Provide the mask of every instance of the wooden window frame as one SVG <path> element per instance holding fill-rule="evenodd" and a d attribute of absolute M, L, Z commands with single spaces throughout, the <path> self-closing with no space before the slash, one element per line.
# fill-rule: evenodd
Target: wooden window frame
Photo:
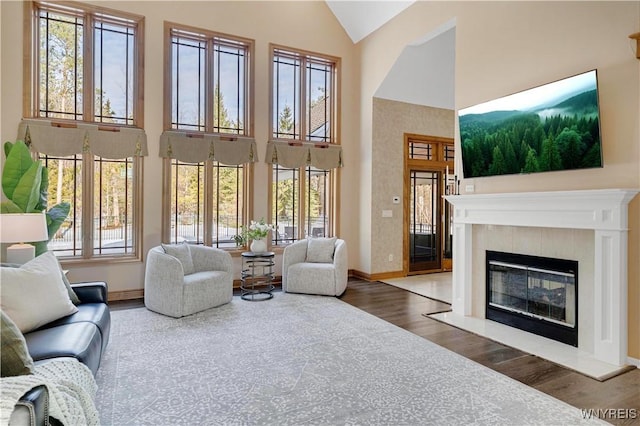
<path fill-rule="evenodd" d="M 302 59 L 299 96 L 295 101 L 299 103 L 301 109 L 298 126 L 301 134 L 306 132 L 307 127 L 305 110 L 308 99 L 306 93 L 306 60 L 320 59 L 332 64 L 332 80 L 330 96 L 334 99 L 331 103 L 332 107 L 329 143 L 340 145 L 341 123 L 341 58 L 271 43 L 269 47 L 269 131 L 270 139 L 289 141 L 290 143 L 307 142 L 309 139 L 274 138 L 275 130 L 273 126 L 274 110 L 274 87 L 275 83 L 274 68 L 274 62 L 277 50 L 283 56 L 288 56 Z M 308 201 L 304 195 L 307 184 L 307 175 L 311 166 L 299 168 L 297 185 L 294 189 L 297 194 L 298 203 L 296 215 L 297 227 L 297 234 L 293 240 L 287 239 L 283 241 L 272 237 L 275 247 L 282 247 L 294 241 L 305 238 L 306 224 L 305 210 Z M 338 235 L 340 227 L 338 214 L 340 194 L 339 195 L 340 168 L 329 170 L 326 189 L 329 193 L 327 205 L 328 224 L 327 228 L 328 236 Z M 268 203 L 269 207 L 268 214 L 269 223 L 274 223 L 273 210 L 275 200 L 273 195 L 274 175 L 275 166 L 270 164 L 270 171 L 268 179 Z"/>
<path fill-rule="evenodd" d="M 57 127 L 76 127 L 78 122 L 83 123 L 99 124 L 100 130 L 114 130 L 124 127 L 144 128 L 144 26 L 145 20 L 143 16 L 108 8 L 71 1 L 50 2 L 46 1 L 25 1 L 24 6 L 23 67 L 24 71 L 23 86 L 23 116 L 35 119 L 49 119 L 41 117 L 39 111 L 40 100 L 39 86 L 40 62 L 37 53 L 39 49 L 39 33 L 38 29 L 39 11 L 44 10 L 83 17 L 83 82 L 92 82 L 83 88 L 82 120 L 73 120 L 56 118 L 51 120 Z M 132 113 L 133 117 L 133 125 L 126 125 L 85 120 L 88 117 L 95 118 L 95 90 L 93 74 L 93 24 L 95 16 L 100 16 L 99 21 L 121 24 L 126 23 L 134 30 L 134 88 Z M 95 197 L 94 188 L 94 156 L 89 153 L 76 154 L 81 157 L 82 169 L 82 206 L 93 206 L 81 210 L 83 228 L 81 256 L 60 257 L 65 264 L 81 263 L 85 264 L 142 261 L 143 226 L 142 222 L 143 188 L 143 157 L 131 157 L 133 177 L 132 195 L 132 252 L 121 255 L 95 255 L 93 226 L 85 225 L 93 223 L 94 214 L 93 207 Z"/>
<path fill-rule="evenodd" d="M 245 109 L 244 113 L 245 119 L 243 136 L 252 136 L 254 132 L 254 102 L 255 40 L 180 24 L 174 22 L 164 21 L 164 81 L 163 130 L 173 130 L 172 117 L 172 39 L 174 29 L 201 38 L 203 42 L 207 42 L 206 61 L 211 62 L 216 39 L 222 39 L 246 46 L 246 57 L 245 94 L 244 101 Z M 220 166 L 214 161 L 208 160 L 203 163 L 204 175 L 203 238 L 202 243 L 206 246 L 217 246 L 217 242 L 213 241 L 211 228 L 217 207 L 213 205 L 212 197 L 206 194 L 211 194 L 214 186 L 214 174 Z M 171 213 L 172 169 L 176 160 L 164 157 L 163 165 L 162 229 L 161 238 L 164 243 L 171 243 Z M 253 209 L 253 187 L 251 183 L 253 178 L 253 164 L 242 164 L 242 225 L 248 226 L 250 213 Z M 196 137 L 204 133 L 210 134 L 214 133 L 213 123 L 208 112 L 214 110 L 213 105 L 214 95 L 207 95 L 205 99 L 205 122 L 204 131 L 180 130 Z M 213 92 L 213 88 L 210 75 L 205 75 L 206 83 L 205 93 Z M 232 248 L 220 247 L 222 249 L 235 253 L 240 253 L 243 248 L 239 247 Z M 218 133 L 221 137 L 234 135 L 230 133 Z"/>

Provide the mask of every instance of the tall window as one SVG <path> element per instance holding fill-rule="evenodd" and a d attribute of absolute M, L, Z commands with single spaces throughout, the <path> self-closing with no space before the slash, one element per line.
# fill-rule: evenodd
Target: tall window
<path fill-rule="evenodd" d="M 304 142 L 313 142 L 321 144 L 337 142 L 336 122 L 339 115 L 337 99 L 339 60 L 335 58 L 278 47 L 272 47 L 272 134 L 274 140 L 289 140 L 290 144 L 294 145 Z M 335 194 L 336 171 L 320 170 L 310 166 L 292 169 L 275 164 L 272 166 L 271 221 L 276 227 L 273 237 L 274 244 L 286 244 L 308 236 L 328 236 L 335 232 L 336 225 L 333 210 Z"/>
<path fill-rule="evenodd" d="M 252 134 L 251 121 L 250 82 L 252 67 L 253 41 L 170 23 L 166 23 L 167 51 L 170 60 L 165 71 L 165 100 L 170 100 L 165 107 L 165 130 L 182 131 L 197 143 L 207 144 L 207 136 L 213 135 L 223 140 L 234 141 L 237 136 L 248 136 Z M 184 241 L 224 248 L 235 248 L 234 235 L 238 235 L 246 218 L 249 167 L 245 165 L 227 165 L 213 159 L 192 163 L 173 158 L 165 160 L 165 185 L 169 186 L 165 199 L 165 208 L 168 212 L 164 225 L 165 231 L 163 239 L 173 243 Z"/>
<path fill-rule="evenodd" d="M 25 84 L 26 97 L 31 101 L 25 104 L 24 116 L 51 121 L 54 128 L 81 129 L 80 124 L 95 124 L 100 133 L 109 134 L 112 139 L 117 139 L 122 129 L 143 127 L 142 97 L 143 83 L 143 17 L 113 10 L 76 3 L 27 2 L 25 6 L 33 19 L 25 26 L 25 39 L 30 41 L 31 59 L 25 69 L 33 68 L 27 75 L 32 75 L 34 80 Z M 49 203 L 65 201 L 71 203 L 71 211 L 67 219 L 50 243 L 48 248 L 60 256 L 72 258 L 137 257 L 140 251 L 141 221 L 138 213 L 141 196 L 141 158 L 137 156 L 121 158 L 116 155 L 99 156 L 90 149 L 80 149 L 71 155 L 56 155 L 57 148 L 52 144 L 50 151 L 40 152 L 40 157 L 49 170 Z"/>

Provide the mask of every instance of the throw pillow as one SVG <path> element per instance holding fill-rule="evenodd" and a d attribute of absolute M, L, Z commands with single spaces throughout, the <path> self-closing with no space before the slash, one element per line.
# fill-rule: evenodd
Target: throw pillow
<path fill-rule="evenodd" d="M 5 377 L 32 374 L 34 366 L 33 360 L 28 351 L 27 345 L 24 337 L 14 322 L 6 315 L 4 311 L 0 310 L 1 351 L 0 352 L 0 376 Z"/>
<path fill-rule="evenodd" d="M 79 305 L 81 302 L 77 295 L 71 286 L 69 281 L 66 276 L 61 265 L 58 260 L 58 264 L 60 268 L 61 277 L 66 288 L 70 299 L 74 305 Z M 18 268 L 22 265 L 15 263 L 0 263 L 0 266 L 5 267 L 11 267 Z"/>
<path fill-rule="evenodd" d="M 1 307 L 23 333 L 30 331 L 57 319 L 77 312 L 77 308 L 73 305 L 63 282 L 58 261 L 51 252 L 46 252 L 18 268 L 2 267 L 0 271 L 1 289 Z"/>
<path fill-rule="evenodd" d="M 185 276 L 192 273 L 195 271 L 190 251 L 188 244 L 161 244 L 165 252 L 166 253 L 178 259 L 182 265 Z"/>
<path fill-rule="evenodd" d="M 61 277 L 67 291 L 69 297 L 71 301 L 74 305 L 79 305 L 81 302 L 77 295 L 71 286 L 69 281 L 59 261 L 58 261 L 58 265 L 60 270 Z M 56 260 L 58 260 L 57 257 L 56 256 Z"/>
<path fill-rule="evenodd" d="M 332 237 L 330 238 L 312 238 L 308 240 L 308 245 L 307 250 L 306 261 L 313 263 L 329 263 L 333 262 L 333 258 L 337 237 Z"/>

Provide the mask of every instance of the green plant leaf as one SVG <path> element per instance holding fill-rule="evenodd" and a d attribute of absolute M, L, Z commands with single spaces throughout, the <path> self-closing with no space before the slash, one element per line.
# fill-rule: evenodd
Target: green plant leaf
<path fill-rule="evenodd" d="M 46 212 L 49 240 L 53 237 L 69 214 L 71 205 L 67 202 L 63 202 L 54 206 Z"/>
<path fill-rule="evenodd" d="M 6 143 L 5 141 L 4 148 L 5 158 L 7 158 L 8 157 L 11 150 L 13 146 L 13 143 L 9 141 L 7 141 Z"/>
<path fill-rule="evenodd" d="M 14 199 L 14 193 L 17 186 L 23 176 L 32 166 L 36 162 L 32 159 L 28 147 L 21 141 L 16 141 L 14 145 L 10 142 L 5 142 L 5 149 L 6 159 L 3 167 L 2 178 L 2 188 L 7 198 Z"/>
<path fill-rule="evenodd" d="M 19 206 L 17 206 L 14 202 L 10 200 L 7 200 L 0 203 L 0 213 L 4 214 L 5 213 L 23 213 Z"/>
<path fill-rule="evenodd" d="M 39 242 L 35 242 L 29 243 L 35 247 L 35 255 L 36 257 L 48 251 L 48 241 L 43 241 Z"/>
<path fill-rule="evenodd" d="M 12 200 L 17 205 L 26 213 L 39 212 L 35 208 L 39 201 L 40 197 L 40 192 L 42 172 L 41 170 L 43 167 L 41 163 L 35 161 L 19 180 L 13 192 Z"/>
<path fill-rule="evenodd" d="M 48 233 L 48 241 L 35 242 L 29 243 L 35 246 L 36 250 L 36 256 L 45 253 L 48 249 L 48 243 L 53 238 L 68 215 L 70 210 L 70 204 L 65 201 L 54 206 L 45 213 Z"/>

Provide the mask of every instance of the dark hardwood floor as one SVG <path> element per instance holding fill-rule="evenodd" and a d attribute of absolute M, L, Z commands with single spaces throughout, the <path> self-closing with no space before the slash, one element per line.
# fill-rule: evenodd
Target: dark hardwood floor
<path fill-rule="evenodd" d="M 448 305 L 384 283 L 350 279 L 347 290 L 340 299 L 345 302 L 494 370 L 565 402 L 580 409 L 591 410 L 593 414 L 613 424 L 620 425 L 640 425 L 640 369 L 635 369 L 602 382 L 593 379 L 543 359 L 426 317 L 422 314 L 446 311 L 450 309 Z M 109 303 L 114 310 L 143 306 L 142 300 Z"/>
<path fill-rule="evenodd" d="M 637 368 L 602 382 L 593 379 L 543 359 L 426 317 L 422 314 L 446 311 L 450 306 L 378 281 L 372 282 L 350 279 L 347 290 L 341 300 L 481 364 L 578 408 L 588 410 L 599 410 L 600 417 L 613 424 L 626 425 L 640 425 L 640 369 Z"/>

